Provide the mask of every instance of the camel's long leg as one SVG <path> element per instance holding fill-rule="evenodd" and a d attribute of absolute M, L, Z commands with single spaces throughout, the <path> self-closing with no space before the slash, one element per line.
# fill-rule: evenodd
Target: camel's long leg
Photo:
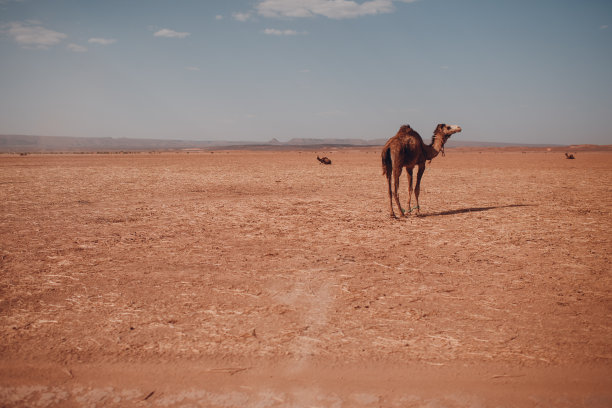
<path fill-rule="evenodd" d="M 408 205 L 407 209 L 410 213 L 411 209 L 411 198 L 413 191 L 413 168 L 408 168 L 407 166 L 406 171 L 407 169 L 407 174 L 409 190 Z"/>
<path fill-rule="evenodd" d="M 391 183 L 392 174 L 387 172 L 386 176 L 388 184 L 389 204 L 390 216 L 395 219 L 395 215 L 393 209 L 392 184 Z"/>
<path fill-rule="evenodd" d="M 416 211 L 418 215 L 420 212 L 419 197 L 420 191 L 420 187 L 421 179 L 425 170 L 425 166 L 424 162 L 421 166 L 420 164 L 419 167 L 417 174 L 417 179 L 415 188 L 414 193 L 415 191 L 416 205 Z"/>
<path fill-rule="evenodd" d="M 397 166 L 393 165 L 394 190 L 393 195 L 401 216 L 404 216 L 404 212 L 402 209 L 399 198 L 399 186 L 400 178 L 402 171 L 402 166 Z"/>

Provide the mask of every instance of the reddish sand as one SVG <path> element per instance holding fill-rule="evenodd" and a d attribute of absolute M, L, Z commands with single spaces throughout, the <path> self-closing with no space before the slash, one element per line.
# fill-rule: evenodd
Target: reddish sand
<path fill-rule="evenodd" d="M 566 160 L 562 152 L 449 149 L 428 166 L 421 189 L 421 216 L 390 220 L 378 148 L 317 151 L 111 154 L 0 156 L 0 406 L 96 406 L 331 407 L 612 406 L 612 279 L 611 275 L 612 201 L 612 152 L 579 152 L 574 160 Z M 328 156 L 334 164 L 325 167 L 316 160 L 316 154 Z M 401 184 L 401 200 L 406 203 L 406 177 Z"/>

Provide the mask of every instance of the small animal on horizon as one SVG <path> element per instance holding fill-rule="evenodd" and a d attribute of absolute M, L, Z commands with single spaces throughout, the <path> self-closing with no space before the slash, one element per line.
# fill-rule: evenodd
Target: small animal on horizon
<path fill-rule="evenodd" d="M 327 165 L 331 165 L 332 163 L 330 159 L 326 157 L 320 158 L 317 155 L 317 160 L 321 163 Z"/>
<path fill-rule="evenodd" d="M 574 155 L 572 154 L 565 153 L 566 159 L 575 159 Z"/>

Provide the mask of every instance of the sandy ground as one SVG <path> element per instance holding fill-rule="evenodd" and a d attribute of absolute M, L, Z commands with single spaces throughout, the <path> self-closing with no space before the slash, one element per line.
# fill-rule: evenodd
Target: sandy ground
<path fill-rule="evenodd" d="M 505 152 L 449 149 L 427 167 L 421 190 L 421 216 L 390 220 L 379 148 L 330 151 L 174 153 L 0 156 L 0 406 L 92 406 L 331 407 L 612 406 L 612 279 L 611 275 L 612 201 L 612 152 L 584 152 L 567 161 L 561 152 Z M 332 166 L 319 165 L 316 154 L 331 157 Z M 406 178 L 402 178 L 402 202 L 406 203 Z"/>

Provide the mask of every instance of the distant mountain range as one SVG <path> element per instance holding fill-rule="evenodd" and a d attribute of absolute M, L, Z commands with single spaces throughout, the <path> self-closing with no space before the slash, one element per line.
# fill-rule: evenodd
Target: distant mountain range
<path fill-rule="evenodd" d="M 234 149 L 244 149 L 263 150 L 267 149 L 286 150 L 297 147 L 305 148 L 328 147 L 348 147 L 383 146 L 387 139 L 344 139 L 340 138 L 330 139 L 304 138 L 295 138 L 285 142 L 281 142 L 275 139 L 262 143 L 253 142 L 173 140 L 167 139 L 150 139 L 99 137 L 36 136 L 30 135 L 0 135 L 0 152 L 6 153 L 57 152 L 96 152 L 139 151 L 190 150 Z M 537 147 L 557 147 L 561 145 L 524 144 L 449 140 L 446 147 L 510 147 L 514 146 Z"/>

